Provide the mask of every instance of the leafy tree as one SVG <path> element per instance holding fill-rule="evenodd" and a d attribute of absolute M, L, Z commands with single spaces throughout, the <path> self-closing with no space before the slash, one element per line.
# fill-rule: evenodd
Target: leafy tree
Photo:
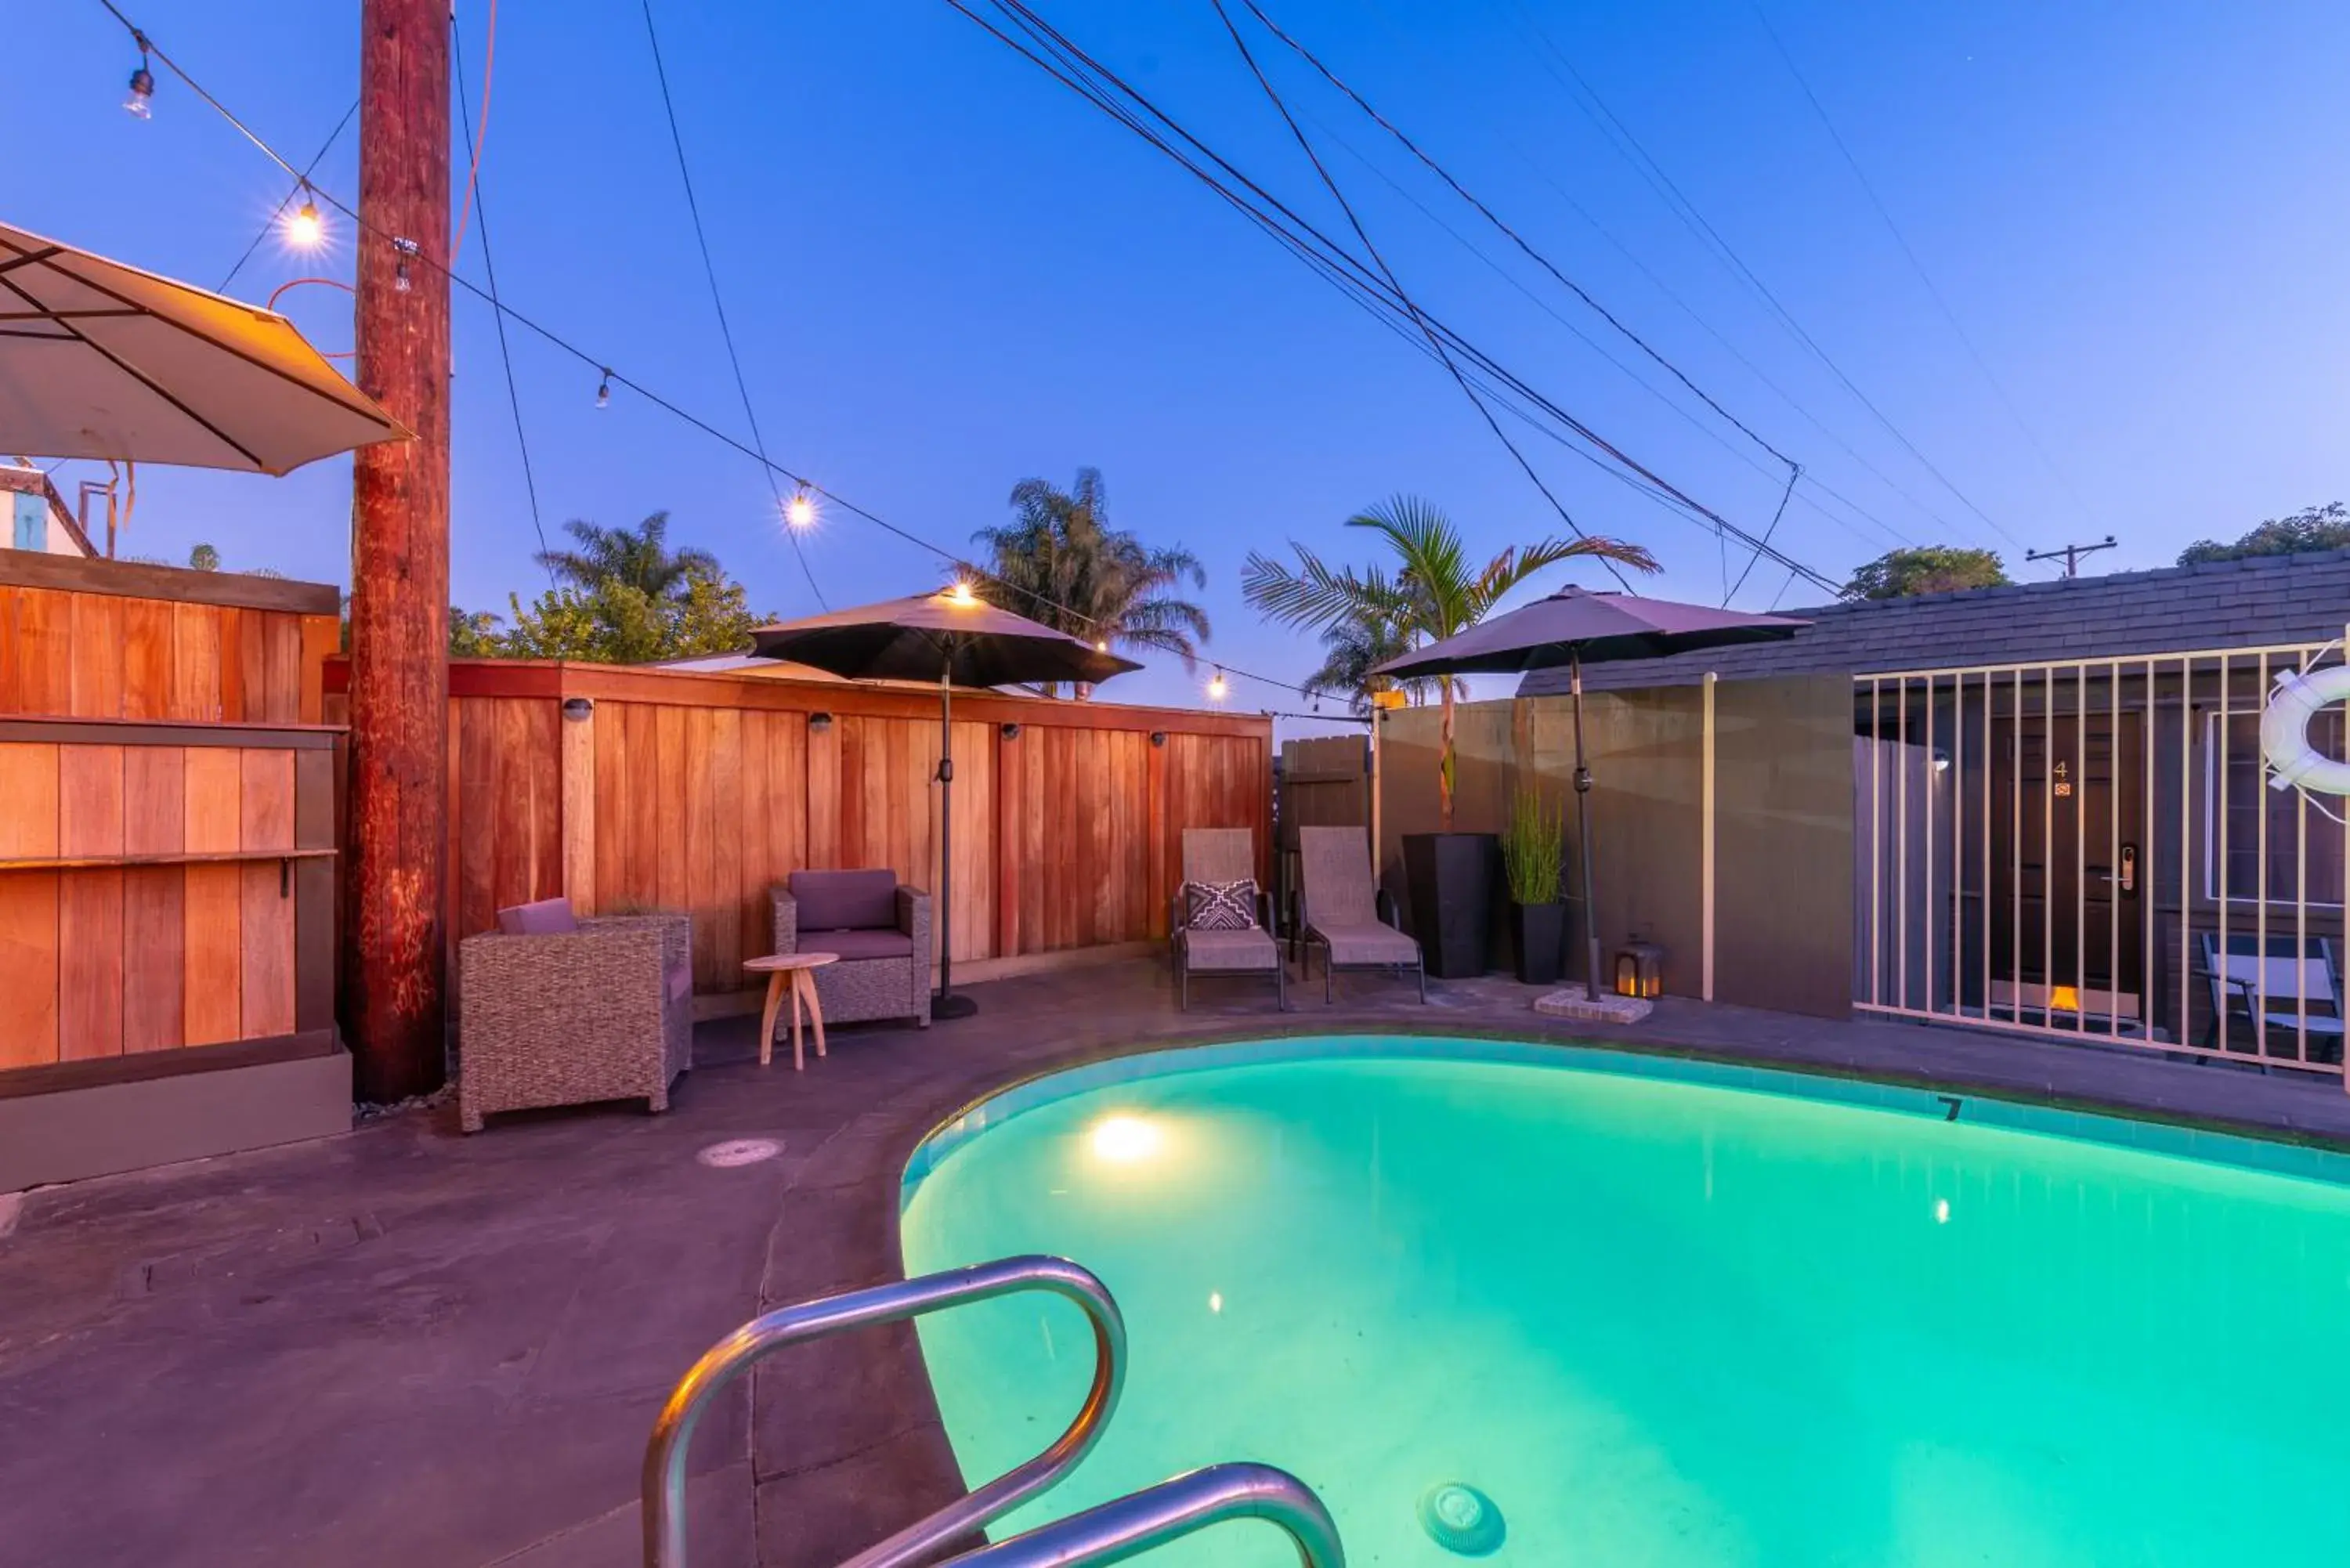
<path fill-rule="evenodd" d="M 535 558 L 562 583 L 591 594 L 609 580 L 632 587 L 650 600 L 666 600 L 685 593 L 689 576 L 697 570 L 723 579 L 723 572 L 713 556 L 692 547 L 671 551 L 665 542 L 671 517 L 666 509 L 649 515 L 635 528 L 604 526 L 578 518 L 563 524 L 577 548 L 541 551 Z"/>
<path fill-rule="evenodd" d="M 2204 562 L 2282 555 L 2350 547 L 2350 507 L 2339 501 L 2321 506 L 2312 506 L 2285 517 L 2264 521 L 2230 545 L 2204 539 L 2190 545 L 2178 558 L 2181 566 Z"/>
<path fill-rule="evenodd" d="M 192 546 L 187 564 L 190 569 L 207 572 L 217 572 L 221 566 L 221 556 L 217 547 L 208 543 L 198 543 Z"/>
<path fill-rule="evenodd" d="M 1939 592 L 2011 586 L 2000 555 L 1986 549 L 1935 545 L 1895 549 L 1858 568 L 1841 592 L 1846 598 L 1879 600 Z"/>
<path fill-rule="evenodd" d="M 1180 546 L 1154 547 L 1110 524 L 1101 474 L 1090 467 L 1079 469 L 1074 489 L 1065 493 L 1041 478 L 1024 479 L 1011 492 L 1012 522 L 975 532 L 972 542 L 985 546 L 988 557 L 972 571 L 980 595 L 997 606 L 1076 637 L 1114 649 L 1148 649 L 1175 654 L 1190 670 L 1211 629 L 1201 607 L 1178 596 L 1184 584 L 1203 588 L 1206 573 L 1195 555 Z M 1082 683 L 1076 693 L 1082 700 L 1091 693 Z"/>
<path fill-rule="evenodd" d="M 490 612 L 468 612 L 452 604 L 448 613 L 449 653 L 451 658 L 481 659 L 500 657 L 497 628 L 500 618 Z"/>
<path fill-rule="evenodd" d="M 1272 622 L 1322 631 L 1326 647 L 1350 662 L 1358 656 L 1347 645 L 1399 638 L 1407 649 L 1462 633 L 1482 621 L 1506 595 L 1537 572 L 1564 561 L 1599 558 L 1651 573 L 1659 565 L 1644 546 L 1596 535 L 1566 542 L 1549 537 L 1529 546 L 1503 548 L 1481 568 L 1473 567 L 1458 528 L 1432 503 L 1401 494 L 1348 519 L 1346 526 L 1372 531 L 1393 555 L 1392 578 L 1375 567 L 1365 573 L 1328 566 L 1313 552 L 1293 542 L 1295 566 L 1251 552 L 1243 578 L 1243 597 Z M 1439 774 L 1440 826 L 1451 830 L 1456 765 L 1454 737 L 1455 680 L 1435 682 L 1443 706 Z"/>

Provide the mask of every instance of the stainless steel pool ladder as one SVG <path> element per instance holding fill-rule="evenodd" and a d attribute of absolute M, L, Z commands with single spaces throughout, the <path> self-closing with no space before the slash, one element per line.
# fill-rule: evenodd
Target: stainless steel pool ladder
<path fill-rule="evenodd" d="M 1086 1312 L 1095 1334 L 1095 1373 L 1087 1395 L 1068 1428 L 1038 1456 L 839 1565 L 843 1568 L 899 1568 L 975 1531 L 1060 1482 L 1093 1449 L 1118 1402 L 1124 1376 L 1126 1340 L 1122 1315 L 1106 1286 L 1092 1272 L 1067 1260 L 1032 1254 L 801 1303 L 755 1318 L 708 1351 L 679 1383 L 656 1422 L 644 1461 L 642 1513 L 645 1568 L 686 1568 L 684 1490 L 688 1449 L 696 1424 L 711 1398 L 764 1356 L 782 1347 L 854 1328 L 905 1320 L 943 1308 L 1031 1290 L 1061 1295 Z M 1305 1568 L 1344 1568 L 1344 1554 L 1334 1521 L 1311 1488 L 1282 1469 L 1262 1464 L 1232 1463 L 1206 1467 L 992 1545 L 983 1545 L 949 1559 L 941 1568 L 1070 1568 L 1124 1560 L 1221 1521 L 1255 1518 L 1287 1532 Z"/>

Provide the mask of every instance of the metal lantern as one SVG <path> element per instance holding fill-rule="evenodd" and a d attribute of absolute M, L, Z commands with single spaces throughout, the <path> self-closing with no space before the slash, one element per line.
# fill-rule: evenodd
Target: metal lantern
<path fill-rule="evenodd" d="M 1615 961 L 1615 992 L 1621 996 L 1653 999 L 1660 995 L 1664 950 L 1656 944 L 1637 940 L 1626 943 L 1617 952 Z"/>

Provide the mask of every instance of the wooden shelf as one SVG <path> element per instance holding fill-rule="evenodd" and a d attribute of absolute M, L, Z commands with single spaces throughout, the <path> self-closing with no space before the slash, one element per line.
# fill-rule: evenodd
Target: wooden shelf
<path fill-rule="evenodd" d="M 334 857 L 338 852 L 332 848 L 286 848 L 144 855 L 109 855 L 0 859 L 0 872 L 199 865 L 302 860 Z"/>

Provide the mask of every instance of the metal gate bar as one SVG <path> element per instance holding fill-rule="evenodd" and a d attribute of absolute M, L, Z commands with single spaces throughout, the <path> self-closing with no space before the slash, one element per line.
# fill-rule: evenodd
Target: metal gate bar
<path fill-rule="evenodd" d="M 1855 971 L 1856 1006 L 1863 1011 L 2341 1076 L 2340 971 L 2350 839 L 2332 813 L 2271 790 L 2250 733 L 2278 677 L 2338 660 L 2340 644 L 2302 644 L 1880 672 L 1855 677 L 1867 776 L 1854 783 L 1869 817 L 1865 906 L 1856 916 L 1867 950 Z M 2177 769 L 2166 766 L 2161 731 L 2177 724 Z"/>

